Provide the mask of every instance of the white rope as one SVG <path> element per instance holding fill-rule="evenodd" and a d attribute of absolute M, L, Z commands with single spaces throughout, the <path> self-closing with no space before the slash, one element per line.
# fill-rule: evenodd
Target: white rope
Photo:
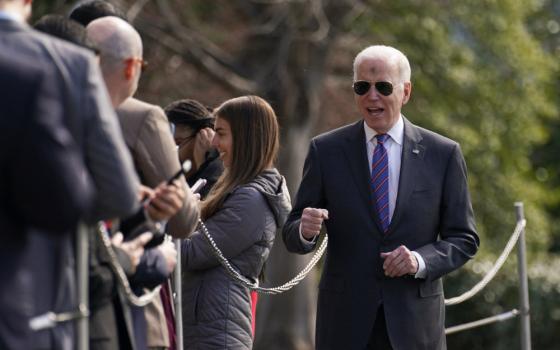
<path fill-rule="evenodd" d="M 208 229 L 200 219 L 199 221 L 200 226 L 205 237 L 211 246 L 213 253 L 225 269 L 228 274 L 237 282 L 246 287 L 257 292 L 267 294 L 279 294 L 290 289 L 302 281 L 321 258 L 328 244 L 328 235 L 325 236 L 319 248 L 305 268 L 291 280 L 281 286 L 268 288 L 259 287 L 258 281 L 256 282 L 251 281 L 246 277 L 242 275 L 235 269 L 231 265 L 229 261 L 225 257 L 209 233 Z M 518 222 L 506 246 L 494 265 L 481 281 L 468 291 L 459 296 L 444 300 L 446 306 L 459 304 L 471 298 L 485 288 L 488 283 L 492 280 L 503 265 L 517 242 L 522 231 L 526 225 L 526 220 L 524 219 Z"/>
<path fill-rule="evenodd" d="M 146 293 L 139 297 L 132 290 L 125 272 L 119 262 L 115 252 L 109 239 L 109 237 L 104 225 L 100 222 L 97 227 L 97 231 L 103 242 L 103 246 L 108 254 L 110 259 L 109 258 L 110 265 L 117 278 L 116 279 L 128 302 L 134 306 L 143 307 L 151 303 L 157 295 L 158 297 L 162 286 L 158 286 L 154 289 Z"/>
<path fill-rule="evenodd" d="M 448 299 L 445 299 L 445 306 L 455 305 L 463 302 L 471 298 L 483 289 L 494 278 L 496 274 L 501 268 L 507 259 L 514 247 L 517 242 L 522 231 L 526 225 L 526 220 L 524 219 L 517 223 L 516 227 L 510 238 L 503 251 L 499 257 L 496 261 L 494 265 L 481 281 L 468 291 L 459 296 Z"/>
<path fill-rule="evenodd" d="M 260 287 L 258 281 L 254 282 L 242 275 L 235 269 L 231 265 L 229 261 L 225 257 L 211 236 L 205 224 L 200 219 L 199 222 L 203 234 L 211 246 L 212 252 L 226 270 L 226 271 L 234 280 L 245 287 L 260 293 L 275 295 L 289 290 L 305 278 L 321 258 L 328 244 L 328 237 L 326 234 L 320 246 L 306 267 L 292 279 L 281 286 L 268 288 Z"/>

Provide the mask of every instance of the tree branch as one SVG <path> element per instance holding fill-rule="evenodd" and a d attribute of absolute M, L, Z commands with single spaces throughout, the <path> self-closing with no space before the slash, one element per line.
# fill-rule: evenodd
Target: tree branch
<path fill-rule="evenodd" d="M 197 47 L 191 43 L 176 39 L 164 31 L 154 26 L 146 25 L 143 21 L 139 21 L 139 25 L 142 29 L 142 33 L 156 41 L 164 47 L 169 50 L 184 57 L 189 61 L 212 77 L 220 81 L 228 88 L 244 94 L 254 94 L 257 89 L 256 83 L 250 80 L 241 77 L 217 62 L 213 57 L 204 53 Z"/>

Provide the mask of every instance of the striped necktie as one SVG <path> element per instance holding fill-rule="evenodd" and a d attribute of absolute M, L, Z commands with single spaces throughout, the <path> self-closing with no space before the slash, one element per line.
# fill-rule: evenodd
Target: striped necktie
<path fill-rule="evenodd" d="M 383 231 L 386 232 L 390 223 L 389 212 L 389 203 L 388 162 L 388 157 L 386 148 L 384 147 L 384 143 L 388 138 L 388 134 L 379 134 L 374 137 L 377 139 L 377 144 L 374 150 L 372 159 L 371 186 L 374 195 L 377 213 L 380 219 Z"/>

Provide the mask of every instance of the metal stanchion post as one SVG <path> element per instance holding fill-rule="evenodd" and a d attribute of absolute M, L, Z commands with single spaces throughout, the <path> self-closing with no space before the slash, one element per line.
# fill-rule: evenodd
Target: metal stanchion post
<path fill-rule="evenodd" d="M 174 298 L 173 298 L 175 307 L 176 337 L 177 349 L 183 349 L 183 332 L 182 309 L 182 285 L 181 270 L 182 265 L 181 256 L 181 239 L 176 239 L 175 242 L 178 257 L 177 258 L 177 262 L 174 273 Z"/>
<path fill-rule="evenodd" d="M 90 231 L 86 224 L 80 223 L 77 231 L 76 248 L 76 260 L 77 280 L 78 304 L 80 311 L 88 313 L 88 278 L 89 274 L 88 267 L 88 238 Z M 88 317 L 80 317 L 77 321 L 77 331 L 76 348 L 80 350 L 89 350 L 89 340 Z"/>
<path fill-rule="evenodd" d="M 530 314 L 529 296 L 528 289 L 527 265 L 526 260 L 525 228 L 523 228 L 519 237 L 518 243 L 518 264 L 519 286 L 519 298 L 521 341 L 521 350 L 531 350 Z M 522 202 L 516 202 L 515 204 L 517 218 L 518 222 L 524 219 L 524 210 Z"/>

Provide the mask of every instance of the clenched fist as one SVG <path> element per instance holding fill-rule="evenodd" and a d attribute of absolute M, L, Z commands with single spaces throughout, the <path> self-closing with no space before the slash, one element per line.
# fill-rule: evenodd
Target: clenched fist
<path fill-rule="evenodd" d="M 316 208 L 311 208 L 309 207 L 304 209 L 302 214 L 300 226 L 303 237 L 308 240 L 312 240 L 315 236 L 319 235 L 322 225 L 323 221 L 328 218 L 328 212 L 326 209 Z"/>

